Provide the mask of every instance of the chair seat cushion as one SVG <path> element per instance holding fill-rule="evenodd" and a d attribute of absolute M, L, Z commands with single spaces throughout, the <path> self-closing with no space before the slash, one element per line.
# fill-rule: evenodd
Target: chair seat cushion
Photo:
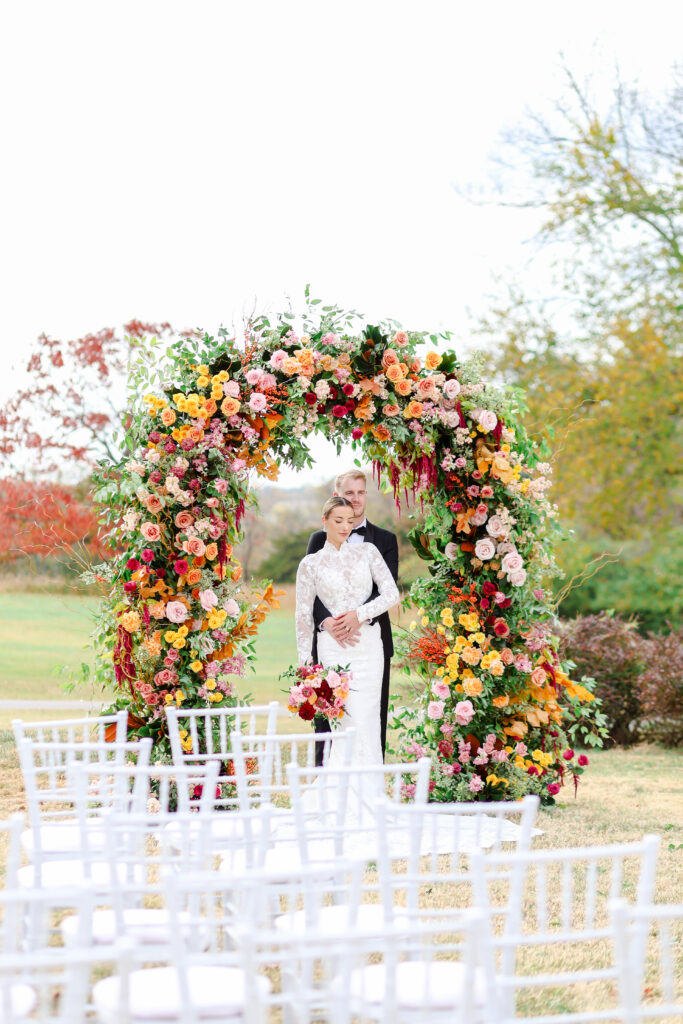
<path fill-rule="evenodd" d="M 242 1014 L 246 999 L 251 997 L 243 970 L 222 966 L 197 966 L 188 968 L 188 983 L 190 999 L 199 1019 L 219 1019 Z M 172 966 L 132 971 L 129 977 L 129 1007 L 132 1020 L 174 1021 L 180 1019 L 182 1010 L 177 972 Z M 119 1012 L 120 982 L 119 977 L 110 977 L 94 985 L 93 1000 L 99 1020 L 104 1024 L 119 1024 L 121 1017 Z M 269 989 L 267 980 L 259 977 L 252 980 L 264 995 Z"/>
<path fill-rule="evenodd" d="M 82 860 L 52 860 L 42 865 L 40 872 L 32 865 L 21 868 L 17 874 L 17 885 L 22 888 L 32 888 L 37 887 L 47 889 L 77 887 L 84 884 L 93 884 L 97 886 L 106 886 L 111 884 L 111 865 L 106 862 L 93 862 L 90 866 L 90 873 L 86 873 L 86 868 Z M 115 873 L 119 884 L 123 884 L 127 881 L 139 885 L 144 877 L 142 867 L 133 868 L 120 864 Z"/>
<path fill-rule="evenodd" d="M 397 1007 L 409 1009 L 425 1008 L 442 1009 L 457 1006 L 462 1002 L 465 971 L 463 965 L 455 961 L 405 961 L 397 964 L 395 972 L 386 969 L 385 964 L 376 964 L 354 970 L 351 975 L 350 991 L 353 1000 L 370 1006 L 385 1003 L 387 979 L 394 985 L 394 997 Z M 479 1005 L 484 1004 L 484 976 L 478 971 L 475 981 L 474 1001 Z"/>
<path fill-rule="evenodd" d="M 30 829 L 25 830 L 21 836 L 22 847 L 29 858 L 33 859 L 35 850 L 38 845 L 44 855 L 59 855 L 79 853 L 82 849 L 81 830 L 77 822 L 68 821 L 63 823 L 40 826 L 38 830 Z M 95 852 L 105 849 L 106 839 L 106 834 L 100 822 L 93 822 L 88 828 L 88 847 Z M 35 835 L 37 830 L 40 836 Z"/>
<path fill-rule="evenodd" d="M 128 908 L 123 911 L 122 929 L 117 928 L 117 916 L 113 910 L 101 909 L 95 911 L 92 916 L 92 940 L 95 945 L 112 945 L 118 938 L 126 937 L 144 945 L 161 945 L 168 944 L 170 940 L 169 915 L 166 909 L 144 908 Z M 61 920 L 60 929 L 65 945 L 74 945 L 78 942 L 79 918 L 75 913 Z M 180 914 L 181 925 L 190 922 L 190 914 Z"/>
<path fill-rule="evenodd" d="M 29 1017 L 35 1008 L 38 1000 L 36 993 L 30 985 L 22 983 L 16 983 L 11 985 L 9 995 L 10 1006 L 13 1019 Z M 3 1020 L 0 1010 L 0 1020 Z"/>
<path fill-rule="evenodd" d="M 332 936 L 343 933 L 352 927 L 349 923 L 349 907 L 344 905 L 321 907 L 316 925 L 316 930 Z M 382 904 L 361 904 L 358 908 L 353 930 L 363 933 L 373 934 L 386 929 L 387 925 Z M 308 929 L 307 918 L 305 911 L 297 911 L 291 915 L 286 914 L 279 917 L 274 922 L 276 929 L 287 933 L 302 934 Z M 408 916 L 397 911 L 394 915 L 394 921 L 400 927 L 405 927 L 408 921 Z"/>

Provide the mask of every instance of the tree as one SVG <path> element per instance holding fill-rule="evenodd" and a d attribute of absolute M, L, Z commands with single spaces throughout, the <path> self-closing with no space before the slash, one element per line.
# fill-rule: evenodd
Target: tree
<path fill-rule="evenodd" d="M 51 557 L 56 555 L 62 558 L 66 555 L 78 558 L 77 552 L 94 557 L 102 557 L 104 549 L 98 535 L 97 515 L 91 499 L 83 489 L 69 488 L 59 484 L 30 482 L 16 479 L 0 480 L 0 565 L 25 556 Z"/>
<path fill-rule="evenodd" d="M 511 199 L 514 205 L 542 207 L 548 214 L 538 236 L 542 243 L 562 242 L 551 259 L 560 293 L 550 301 L 529 297 L 516 288 L 480 325 L 495 372 L 525 389 L 529 411 L 528 427 L 553 449 L 554 499 L 576 533 L 559 560 L 566 569 L 576 571 L 578 549 L 586 559 L 607 548 L 647 577 L 659 603 L 666 607 L 668 592 L 678 586 L 677 570 L 670 560 L 662 567 L 661 551 L 675 547 L 683 537 L 681 514 L 683 355 L 683 121 L 678 113 L 683 95 L 683 80 L 677 78 L 666 101 L 655 103 L 618 83 L 612 106 L 602 113 L 568 72 L 568 93 L 551 122 L 535 116 L 528 128 L 507 140 L 532 180 L 526 194 Z M 653 598 L 639 601 L 620 610 L 649 612 Z M 617 607 L 626 594 L 622 588 L 608 606 Z M 581 603 L 581 592 L 573 594 L 573 610 Z"/>
<path fill-rule="evenodd" d="M 131 365 L 157 341 L 176 334 L 168 323 L 154 324 L 133 320 L 124 325 L 122 333 L 108 327 L 76 339 L 61 341 L 52 339 L 45 334 L 40 336 L 26 366 L 28 381 L 0 410 L 0 457 L 4 462 L 7 475 L 47 478 L 67 474 L 75 481 L 83 477 L 100 458 L 114 459 L 116 452 L 115 434 L 123 425 L 122 420 L 126 407 L 126 385 Z"/>

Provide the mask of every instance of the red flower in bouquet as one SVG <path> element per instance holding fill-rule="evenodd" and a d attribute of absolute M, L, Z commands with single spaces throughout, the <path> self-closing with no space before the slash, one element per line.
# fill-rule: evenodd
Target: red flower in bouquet
<path fill-rule="evenodd" d="M 327 720 L 333 727 L 345 715 L 345 701 L 348 696 L 351 674 L 347 669 L 339 666 L 324 668 L 321 664 L 301 666 L 287 670 L 282 676 L 296 680 L 289 688 L 288 709 L 306 722 L 319 717 Z"/>

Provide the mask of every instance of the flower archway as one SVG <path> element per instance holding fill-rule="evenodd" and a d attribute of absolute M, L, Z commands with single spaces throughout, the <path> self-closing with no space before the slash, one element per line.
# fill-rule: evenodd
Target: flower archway
<path fill-rule="evenodd" d="M 189 337 L 167 353 L 171 360 L 166 383 L 131 406 L 127 446 L 131 455 L 116 467 L 118 496 L 106 485 L 101 492 L 120 556 L 113 562 L 111 608 L 116 634 L 113 657 L 118 706 L 128 706 L 131 729 L 164 747 L 164 705 L 191 707 L 238 703 L 236 682 L 253 656 L 253 636 L 278 597 L 271 586 L 256 594 L 245 589 L 233 552 L 248 499 L 250 473 L 274 479 L 281 463 L 300 468 L 310 461 L 305 438 L 317 431 L 338 442 L 349 439 L 372 464 L 377 480 L 390 483 L 398 506 L 417 497 L 422 515 L 410 537 L 429 572 L 414 583 L 406 601 L 417 611 L 399 643 L 399 657 L 417 685 L 414 706 L 396 712 L 402 754 L 433 756 L 433 799 L 515 798 L 534 791 L 550 802 L 569 773 L 576 781 L 583 768 L 569 744 L 566 727 L 581 720 L 592 695 L 586 686 L 571 681 L 560 664 L 550 625 L 552 606 L 542 582 L 554 571 L 551 544 L 556 512 L 546 496 L 551 468 L 519 422 L 520 395 L 483 382 L 477 361 L 460 362 L 453 351 L 436 352 L 439 336 L 402 331 L 396 324 L 367 326 L 335 307 L 323 307 L 317 318 L 312 300 L 301 333 L 294 333 L 292 314 L 252 321 L 239 341 L 221 330 L 216 337 Z"/>

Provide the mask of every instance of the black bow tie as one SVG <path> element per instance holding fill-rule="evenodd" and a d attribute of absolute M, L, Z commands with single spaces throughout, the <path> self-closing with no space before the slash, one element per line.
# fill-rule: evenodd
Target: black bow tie
<path fill-rule="evenodd" d="M 352 534 L 359 534 L 364 535 L 366 531 L 366 525 L 362 525 L 358 527 L 351 530 Z"/>

